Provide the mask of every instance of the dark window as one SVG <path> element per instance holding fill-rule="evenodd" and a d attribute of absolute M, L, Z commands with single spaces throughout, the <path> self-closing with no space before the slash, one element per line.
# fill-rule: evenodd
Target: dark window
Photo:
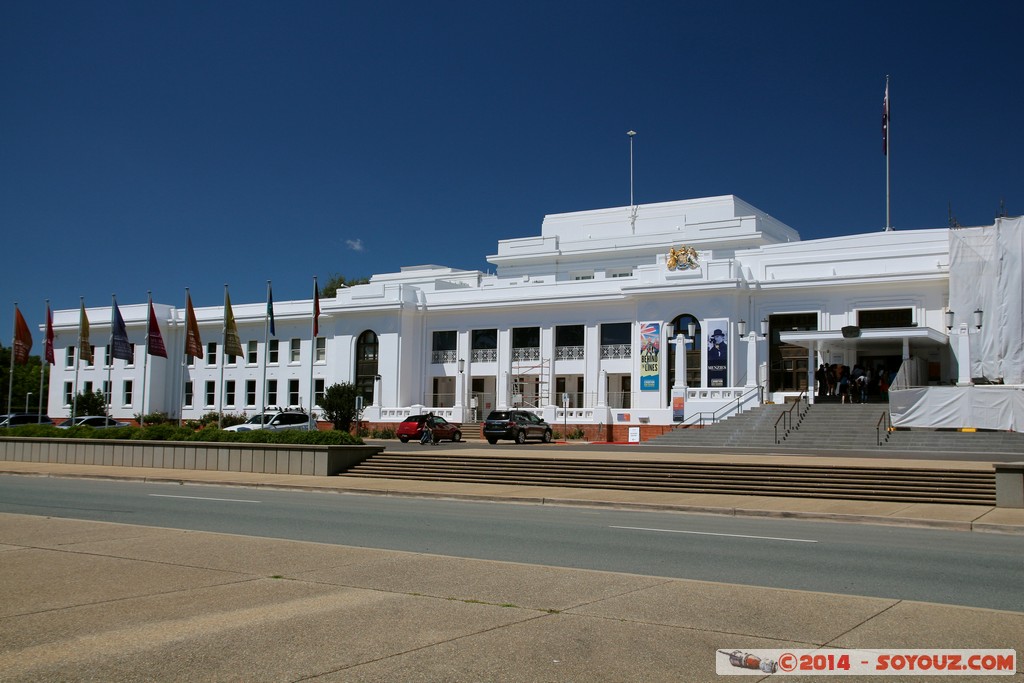
<path fill-rule="evenodd" d="M 858 312 L 858 326 L 865 329 L 892 328 L 909 327 L 913 326 L 913 316 L 911 307 L 901 309 L 862 310 Z"/>
<path fill-rule="evenodd" d="M 609 323 L 601 325 L 601 346 L 620 345 L 626 345 L 631 344 L 632 323 Z"/>
<path fill-rule="evenodd" d="M 473 330 L 472 335 L 472 349 L 497 349 L 497 329 L 484 329 L 482 330 Z"/>
<path fill-rule="evenodd" d="M 566 325 L 564 326 L 557 326 L 555 332 L 555 343 L 556 347 L 584 346 L 585 342 L 585 333 L 583 325 Z"/>
<path fill-rule="evenodd" d="M 433 351 L 455 351 L 457 348 L 457 335 L 456 331 L 435 331 L 433 334 Z"/>
<path fill-rule="evenodd" d="M 367 405 L 373 403 L 375 377 L 378 373 L 378 355 L 379 347 L 377 335 L 373 331 L 367 330 L 362 333 L 357 340 L 356 357 L 356 380 L 355 384 Z"/>
<path fill-rule="evenodd" d="M 514 328 L 512 332 L 512 344 L 513 348 L 534 348 L 540 346 L 540 327 L 530 327 L 528 328 Z"/>
<path fill-rule="evenodd" d="M 808 375 L 809 369 L 808 350 L 800 346 L 782 343 L 779 334 L 784 331 L 808 331 L 817 330 L 817 313 L 794 313 L 792 314 L 779 314 L 769 316 L 770 380 L 769 391 L 804 391 L 808 389 Z"/>

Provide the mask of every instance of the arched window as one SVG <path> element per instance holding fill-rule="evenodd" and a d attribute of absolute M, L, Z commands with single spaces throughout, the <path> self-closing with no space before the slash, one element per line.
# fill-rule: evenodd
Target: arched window
<path fill-rule="evenodd" d="M 686 386 L 691 387 L 702 387 L 701 351 L 702 347 L 701 338 L 701 327 L 698 319 L 690 314 L 681 314 L 672 321 L 674 328 L 673 335 L 682 334 L 689 338 L 688 326 L 691 322 L 695 324 L 695 334 L 687 346 L 686 353 Z M 669 343 L 668 358 L 669 358 L 668 381 L 670 388 L 674 382 L 676 357 L 676 347 L 675 343 Z"/>
<path fill-rule="evenodd" d="M 378 356 L 379 346 L 377 334 L 370 330 L 362 332 L 357 341 L 356 352 L 356 360 L 355 385 L 358 391 L 362 394 L 367 405 L 374 403 L 374 391 L 375 379 L 378 374 Z"/>

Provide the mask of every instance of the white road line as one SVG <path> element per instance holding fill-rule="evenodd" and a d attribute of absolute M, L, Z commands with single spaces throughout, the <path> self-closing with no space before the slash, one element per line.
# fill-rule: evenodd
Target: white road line
<path fill-rule="evenodd" d="M 148 494 L 151 496 L 156 497 L 179 498 L 183 499 L 200 500 L 226 502 L 253 503 L 260 503 L 261 501 L 254 500 L 234 499 L 229 499 L 205 497 L 159 494 Z"/>
<path fill-rule="evenodd" d="M 741 538 L 782 541 L 810 543 L 817 543 L 817 540 L 776 537 L 770 537 L 747 535 L 720 533 L 678 530 L 621 526 L 611 526 L 610 528 L 618 529 L 673 533 L 701 535 Z"/>

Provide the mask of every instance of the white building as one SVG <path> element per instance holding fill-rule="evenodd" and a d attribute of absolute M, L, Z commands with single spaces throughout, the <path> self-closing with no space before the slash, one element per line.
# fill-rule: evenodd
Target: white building
<path fill-rule="evenodd" d="M 903 365 L 915 384 L 969 383 L 972 377 L 1005 384 L 1024 384 L 1024 336 L 1021 273 L 1024 220 L 1003 218 L 984 228 L 893 231 L 802 241 L 796 231 L 734 195 L 628 207 L 548 215 L 539 236 L 499 241 L 497 253 L 488 257 L 495 275 L 424 264 L 373 276 L 368 284 L 340 290 L 335 298 L 320 300 L 319 338 L 311 345 L 312 300 L 275 302 L 276 335 L 266 344 L 266 302 L 233 306 L 245 356 L 223 358 L 223 307 L 195 309 L 206 354 L 184 366 L 184 309 L 164 304 L 155 307 L 170 359 L 145 356 L 146 304 L 120 306 L 137 353 L 134 366 L 117 359 L 109 368 L 110 307 L 87 309 L 96 364 L 76 369 L 79 310 L 57 311 L 54 318 L 58 361 L 50 379 L 50 415 L 70 415 L 72 394 L 113 386 L 112 414 L 121 418 L 158 411 L 189 419 L 213 411 L 251 414 L 260 410 L 266 388 L 268 406 L 309 405 L 311 378 L 316 395 L 335 382 L 352 382 L 364 389 L 367 423 L 392 423 L 426 409 L 460 422 L 483 419 L 490 409 L 520 405 L 557 424 L 567 423 L 609 439 L 632 425 L 654 435 L 681 418 L 676 390 L 687 420 L 702 412 L 725 414 L 768 401 L 781 402 L 814 387 L 814 371 L 820 362 L 862 366 L 894 373 Z M 675 370 L 679 340 L 670 343 L 665 324 L 686 335 L 689 321 L 695 323 L 695 340 L 686 353 L 686 373 Z M 724 355 L 709 347 L 716 330 L 723 332 Z M 984 311 L 985 324 L 975 329 L 973 311 Z M 1008 250 L 1017 267 L 1000 266 Z"/>

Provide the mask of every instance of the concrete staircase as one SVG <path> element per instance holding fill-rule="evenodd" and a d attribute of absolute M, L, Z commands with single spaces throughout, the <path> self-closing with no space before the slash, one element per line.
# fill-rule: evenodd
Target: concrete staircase
<path fill-rule="evenodd" d="M 879 423 L 882 416 L 888 414 L 888 406 L 884 403 L 850 404 L 819 403 L 806 407 L 799 419 L 793 412 L 793 429 L 786 430 L 782 421 L 777 431 L 775 426 L 781 413 L 789 409 L 791 405 L 766 405 L 704 428 L 679 428 L 647 442 L 651 446 L 672 446 L 688 451 L 706 451 L 710 449 L 740 449 L 759 451 L 825 454 L 830 451 L 855 451 L 877 456 L 902 452 L 914 453 L 1017 454 L 1024 460 L 1024 434 L 1008 432 L 968 432 L 919 429 L 887 431 L 888 422 Z"/>
<path fill-rule="evenodd" d="M 384 452 L 370 458 L 340 476 L 351 478 L 364 477 L 514 485 L 672 492 L 845 499 L 883 501 L 995 505 L 995 473 L 953 469 L 944 470 L 885 467 L 796 466 L 790 465 L 693 462 L 617 461 L 581 459 L 402 453 L 390 454 Z"/>

